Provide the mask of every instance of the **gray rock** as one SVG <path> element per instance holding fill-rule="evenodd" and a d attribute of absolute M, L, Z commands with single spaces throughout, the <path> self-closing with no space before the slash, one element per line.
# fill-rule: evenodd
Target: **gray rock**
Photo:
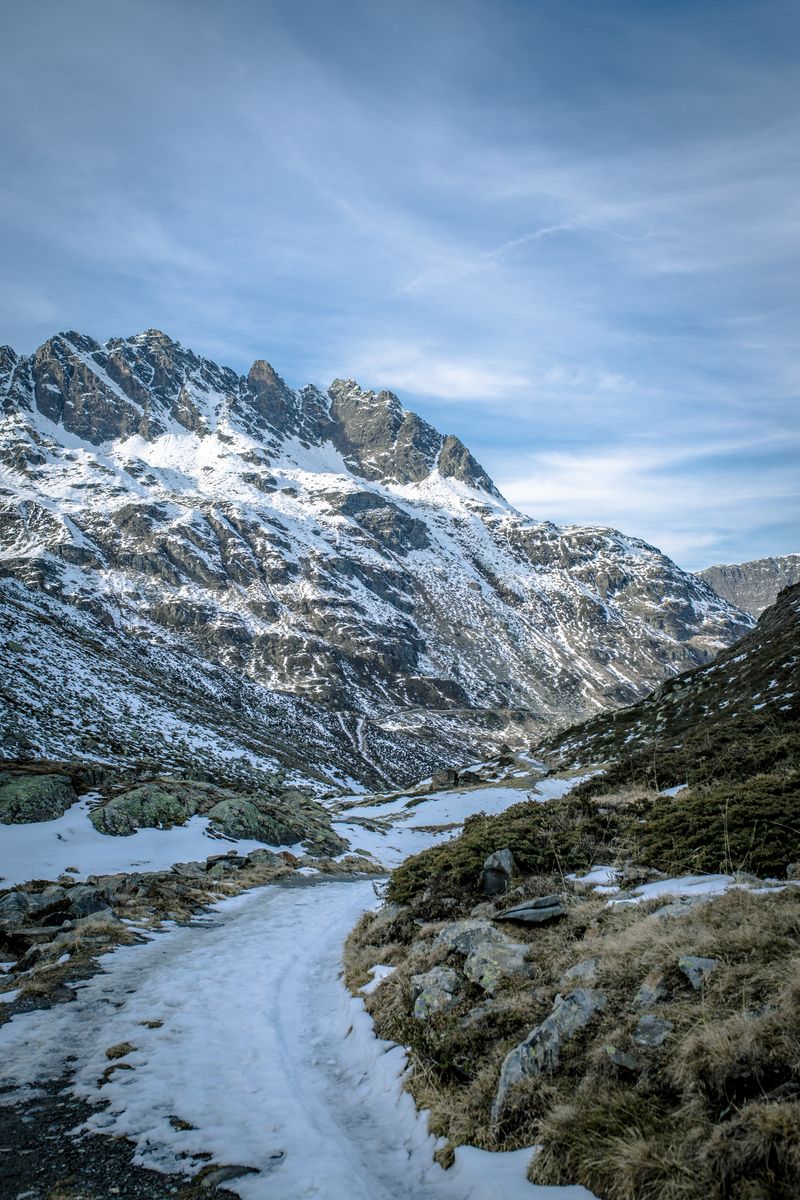
<path fill-rule="evenodd" d="M 464 966 L 464 975 L 489 994 L 494 995 L 501 983 L 509 977 L 528 974 L 530 970 L 526 957 L 526 945 L 510 942 L 500 944 L 486 943 L 476 948 L 466 959 Z"/>
<path fill-rule="evenodd" d="M 590 987 L 596 985 L 600 963 L 599 957 L 594 956 L 579 962 L 566 970 L 561 977 L 561 986 L 569 987 L 579 984 Z"/>
<path fill-rule="evenodd" d="M 633 1007 L 637 1009 L 648 1008 L 669 998 L 670 993 L 666 984 L 663 971 L 658 968 L 654 968 L 646 975 L 633 1000 Z"/>
<path fill-rule="evenodd" d="M 650 1014 L 646 1014 L 640 1019 L 632 1035 L 632 1040 L 637 1046 L 647 1049 L 651 1049 L 660 1047 L 672 1031 L 674 1025 L 669 1021 Z"/>
<path fill-rule="evenodd" d="M 537 925 L 566 916 L 566 912 L 558 895 L 554 895 L 526 901 L 512 908 L 503 911 L 496 916 L 496 920 L 504 920 L 529 925 Z"/>
<path fill-rule="evenodd" d="M 639 1069 L 640 1063 L 636 1056 L 625 1050 L 612 1044 L 605 1044 L 604 1049 L 610 1061 L 615 1065 L 624 1069 L 633 1071 Z"/>
<path fill-rule="evenodd" d="M 97 888 L 87 884 L 75 886 L 70 890 L 67 897 L 69 903 L 71 915 L 78 918 L 87 916 L 93 913 L 103 911 L 108 909 L 107 899 L 99 892 Z"/>
<path fill-rule="evenodd" d="M 718 966 L 718 960 L 712 958 L 687 955 L 678 959 L 678 969 L 686 976 L 694 990 L 701 990 L 708 979 Z"/>
<path fill-rule="evenodd" d="M 524 1079 L 552 1072 L 558 1065 L 562 1046 L 590 1023 L 594 1016 L 606 1006 L 608 1000 L 601 992 L 590 988 L 579 988 L 564 997 L 558 995 L 549 1016 L 527 1036 L 525 1040 L 509 1052 L 502 1065 L 497 1091 L 492 1106 L 492 1118 L 495 1122 L 503 1111 L 510 1090 Z"/>
<path fill-rule="evenodd" d="M 483 865 L 479 883 L 480 889 L 484 895 L 490 896 L 501 895 L 508 890 L 515 867 L 515 862 L 511 849 L 505 848 L 494 852 L 487 857 Z"/>
<path fill-rule="evenodd" d="M 412 976 L 411 983 L 414 1000 L 413 1015 L 416 1020 L 425 1020 L 435 1013 L 449 1009 L 457 1003 L 464 986 L 463 980 L 454 969 L 444 966 L 437 966 L 425 973 Z"/>
<path fill-rule="evenodd" d="M 435 948 L 443 947 L 460 952 L 466 956 L 478 948 L 488 944 L 499 944 L 508 942 L 506 936 L 485 919 L 471 919 L 467 918 L 447 925 L 435 936 L 433 944 Z"/>
<path fill-rule="evenodd" d="M 20 890 L 10 892 L 0 899 L 0 923 L 11 927 L 24 925 L 37 915 L 44 914 L 60 905 L 68 894 L 65 889 L 55 885 L 40 893 L 30 893 Z"/>

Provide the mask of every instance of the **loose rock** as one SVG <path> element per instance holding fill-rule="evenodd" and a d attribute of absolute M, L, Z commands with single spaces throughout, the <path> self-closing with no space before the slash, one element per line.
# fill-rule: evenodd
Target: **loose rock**
<path fill-rule="evenodd" d="M 438 966 L 423 974 L 412 976 L 412 994 L 414 998 L 413 1016 L 418 1020 L 425 1020 L 435 1013 L 446 1010 L 458 1002 L 459 995 L 463 990 L 463 981 L 454 969 L 443 966 Z"/>
<path fill-rule="evenodd" d="M 638 1046 L 648 1049 L 660 1047 L 672 1031 L 673 1025 L 670 1021 L 648 1014 L 640 1019 L 632 1035 L 633 1042 Z"/>
<path fill-rule="evenodd" d="M 607 998 L 600 992 L 591 988 L 579 988 L 564 997 L 558 996 L 548 1017 L 528 1035 L 524 1041 L 509 1052 L 502 1065 L 499 1083 L 492 1107 L 492 1118 L 495 1122 L 502 1112 L 511 1088 L 524 1079 L 553 1071 L 558 1066 L 561 1046 L 587 1025 L 607 1004 Z"/>
<path fill-rule="evenodd" d="M 678 968 L 686 977 L 695 991 L 703 988 L 707 980 L 718 966 L 718 960 L 712 958 L 687 955 L 681 957 L 678 961 Z"/>
<path fill-rule="evenodd" d="M 537 925 L 566 916 L 566 912 L 558 895 L 554 895 L 526 901 L 512 908 L 505 910 L 497 915 L 496 920 L 505 920 L 528 925 Z"/>
<path fill-rule="evenodd" d="M 505 848 L 494 852 L 487 857 L 484 863 L 480 878 L 480 889 L 483 894 L 489 896 L 502 895 L 508 890 L 515 867 L 515 862 L 511 849 Z"/>

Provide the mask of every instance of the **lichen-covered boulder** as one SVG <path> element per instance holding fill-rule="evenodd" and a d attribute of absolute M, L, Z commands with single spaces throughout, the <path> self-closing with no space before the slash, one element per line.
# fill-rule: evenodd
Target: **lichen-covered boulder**
<path fill-rule="evenodd" d="M 16 823 L 29 823 L 52 820 L 62 815 L 78 799 L 69 776 L 55 774 L 17 776 L 0 783 L 0 822 L 7 824 Z"/>
<path fill-rule="evenodd" d="M 425 1020 L 437 1012 L 445 1011 L 456 1004 L 464 987 L 464 981 L 454 969 L 444 966 L 438 966 L 422 974 L 412 976 L 411 983 L 414 1000 L 413 1015 L 416 1020 Z"/>
<path fill-rule="evenodd" d="M 130 835 L 140 828 L 170 828 L 176 825 L 182 825 L 196 810 L 196 803 L 192 797 L 180 799 L 157 784 L 150 783 L 141 785 L 114 797 L 106 803 L 93 809 L 90 814 L 90 820 L 99 832 L 112 835 Z"/>
<path fill-rule="evenodd" d="M 503 981 L 513 976 L 527 975 L 530 969 L 526 957 L 526 945 L 508 941 L 500 943 L 485 943 L 474 950 L 467 958 L 464 965 L 464 975 L 490 995 L 494 995 Z"/>
<path fill-rule="evenodd" d="M 510 1051 L 502 1065 L 497 1091 L 492 1106 L 492 1119 L 496 1121 L 502 1113 L 510 1090 L 524 1079 L 552 1072 L 558 1065 L 562 1045 L 589 1024 L 593 1017 L 607 1005 L 607 998 L 600 992 L 591 988 L 580 988 L 563 997 L 558 995 L 551 1012 L 540 1025 L 536 1026 L 524 1041 Z"/>

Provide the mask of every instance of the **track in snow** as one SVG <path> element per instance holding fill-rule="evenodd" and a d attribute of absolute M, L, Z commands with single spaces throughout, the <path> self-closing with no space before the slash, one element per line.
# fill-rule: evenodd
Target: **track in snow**
<path fill-rule="evenodd" d="M 339 978 L 342 941 L 361 913 L 375 903 L 369 881 L 291 888 L 267 887 L 224 902 L 206 920 L 156 936 L 145 945 L 119 949 L 104 959 L 105 972 L 86 982 L 74 1003 L 19 1016 L 0 1030 L 0 1074 L 17 1084 L 56 1076 L 74 1055 L 75 1091 L 93 1101 L 111 1101 L 91 1119 L 93 1129 L 136 1141 L 138 1163 L 173 1170 L 192 1164 L 193 1156 L 209 1151 L 216 1163 L 248 1165 L 260 1171 L 229 1184 L 246 1200 L 475 1200 L 496 1193 L 513 1198 L 589 1197 L 583 1189 L 534 1189 L 524 1181 L 526 1152 L 490 1156 L 475 1150 L 461 1150 L 455 1169 L 445 1173 L 431 1160 L 435 1144 L 399 1081 L 404 1062 L 401 1049 L 377 1040 L 362 1004 L 349 998 Z M 108 1064 L 105 1049 L 126 1040 L 137 1048 L 123 1060 L 136 1069 L 115 1071 L 104 1087 L 97 1084 Z M 169 1117 L 189 1123 L 196 1128 L 176 1131 Z M 144 1021 L 163 1021 L 158 1029 L 145 1028 Z"/>

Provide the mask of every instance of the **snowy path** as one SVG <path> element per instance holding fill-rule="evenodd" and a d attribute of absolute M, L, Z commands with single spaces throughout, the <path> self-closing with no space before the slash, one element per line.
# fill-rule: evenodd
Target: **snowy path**
<path fill-rule="evenodd" d="M 173 929 L 140 946 L 119 949 L 104 959 L 105 973 L 88 980 L 73 1003 L 19 1016 L 0 1029 L 0 1076 L 18 1084 L 54 1077 L 72 1058 L 78 1094 L 111 1103 L 91 1119 L 96 1130 L 135 1140 L 141 1164 L 169 1169 L 200 1164 L 194 1155 L 210 1151 L 216 1163 L 247 1165 L 260 1171 L 229 1184 L 246 1200 L 476 1200 L 501 1194 L 509 1200 L 577 1200 L 591 1195 L 582 1188 L 534 1188 L 524 1180 L 527 1152 L 496 1156 L 462 1147 L 453 1170 L 444 1173 L 431 1159 L 435 1144 L 399 1080 L 405 1062 L 401 1049 L 377 1040 L 361 1003 L 350 998 L 339 979 L 341 944 L 360 914 L 375 903 L 371 883 L 326 883 L 308 888 L 264 888 L 224 902 L 196 926 Z M 124 1058 L 135 1070 L 116 1070 L 104 1087 L 97 1084 L 108 1064 L 105 1048 L 127 1040 L 136 1048 Z M 194 1129 L 176 1129 L 170 1118 L 189 1123 Z M 141 1022 L 163 1022 L 155 1029 Z"/>

